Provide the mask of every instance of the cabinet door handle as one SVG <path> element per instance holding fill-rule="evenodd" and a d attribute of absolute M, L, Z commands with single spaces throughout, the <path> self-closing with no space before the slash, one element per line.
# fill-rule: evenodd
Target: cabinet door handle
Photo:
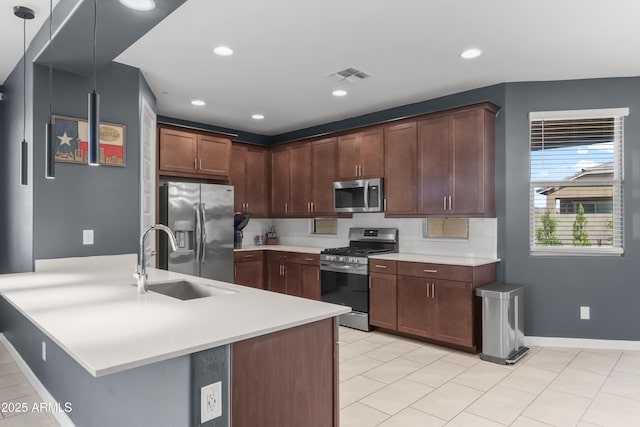
<path fill-rule="evenodd" d="M 385 197 L 383 200 L 383 207 L 384 205 L 383 210 L 386 211 L 387 209 L 387 200 Z"/>
<path fill-rule="evenodd" d="M 371 279 L 369 276 L 369 280 L 368 283 L 369 281 L 368 286 L 370 290 L 371 288 Z"/>
<path fill-rule="evenodd" d="M 313 214 L 314 210 L 314 202 L 309 203 L 311 204 L 311 211 Z"/>
<path fill-rule="evenodd" d="M 249 204 L 247 201 L 246 206 L 246 210 L 248 213 L 249 209 Z"/>
<path fill-rule="evenodd" d="M 199 162 L 199 169 L 202 170 L 202 160 L 200 157 Z"/>
<path fill-rule="evenodd" d="M 435 287 L 434 283 L 431 283 L 431 297 L 434 298 L 435 298 Z"/>
<path fill-rule="evenodd" d="M 288 212 L 288 204 L 289 203 L 285 202 L 285 214 L 289 213 Z"/>
<path fill-rule="evenodd" d="M 427 283 L 426 290 L 426 296 L 427 298 L 431 297 L 429 295 L 429 283 Z"/>
<path fill-rule="evenodd" d="M 198 170 L 197 158 L 194 158 L 194 170 Z"/>
<path fill-rule="evenodd" d="M 446 196 L 443 196 L 443 210 L 447 210 L 446 203 Z"/>
<path fill-rule="evenodd" d="M 358 166 L 356 163 L 355 168 L 355 176 L 358 176 Z"/>
<path fill-rule="evenodd" d="M 430 269 L 426 269 L 422 271 L 425 271 L 423 272 L 430 273 L 436 273 L 439 271 Z"/>
<path fill-rule="evenodd" d="M 452 195 L 448 196 L 448 209 L 451 210 L 452 210 L 452 196 L 450 196 Z"/>
<path fill-rule="evenodd" d="M 320 282 L 320 271 L 318 268 L 317 273 L 317 281 Z"/>
<path fill-rule="evenodd" d="M 387 267 L 388 266 L 382 265 L 375 265 L 376 268 L 386 269 Z"/>
<path fill-rule="evenodd" d="M 362 176 L 362 165 L 359 165 L 359 176 Z"/>

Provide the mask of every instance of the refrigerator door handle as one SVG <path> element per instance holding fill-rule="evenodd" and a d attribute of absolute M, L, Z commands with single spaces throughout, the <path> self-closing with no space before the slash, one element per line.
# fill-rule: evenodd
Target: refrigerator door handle
<path fill-rule="evenodd" d="M 204 264 L 206 259 L 206 221 L 207 223 L 205 212 L 205 204 L 201 202 L 200 206 L 201 216 L 202 243 L 201 244 L 201 263 Z"/>
<path fill-rule="evenodd" d="M 196 250 L 195 255 L 195 261 L 198 265 L 200 258 L 201 244 L 201 240 L 202 226 L 200 218 L 199 204 L 195 204 L 194 207 L 196 219 L 195 241 Z"/>

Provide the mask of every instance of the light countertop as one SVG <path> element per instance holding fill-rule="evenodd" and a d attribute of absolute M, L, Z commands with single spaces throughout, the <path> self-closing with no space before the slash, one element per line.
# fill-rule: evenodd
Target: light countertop
<path fill-rule="evenodd" d="M 500 262 L 500 258 L 488 258 L 459 256 L 448 256 L 411 253 L 393 253 L 391 254 L 375 255 L 368 257 L 371 259 L 375 259 L 413 262 L 426 263 L 443 264 L 465 266 L 478 266 Z"/>
<path fill-rule="evenodd" d="M 136 263 L 136 255 L 109 256 L 47 260 L 36 261 L 36 273 L 0 275 L 0 294 L 46 335 L 95 377 L 101 376 L 227 344 L 343 314 L 351 310 L 346 307 L 210 280 L 149 268 L 149 283 L 186 278 L 192 281 L 238 291 L 232 294 L 184 301 L 152 292 L 139 296 L 132 273 Z"/>
<path fill-rule="evenodd" d="M 252 251 L 256 250 L 277 251 L 294 252 L 315 254 L 319 254 L 324 248 L 310 247 L 298 246 L 276 245 L 263 245 L 259 246 L 244 246 L 240 249 L 234 249 L 235 252 L 242 251 Z"/>

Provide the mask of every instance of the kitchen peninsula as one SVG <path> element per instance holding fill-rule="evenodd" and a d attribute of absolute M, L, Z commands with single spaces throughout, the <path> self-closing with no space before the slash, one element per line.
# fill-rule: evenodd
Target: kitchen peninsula
<path fill-rule="evenodd" d="M 338 404 L 337 399 L 337 328 L 334 317 L 350 310 L 345 307 L 154 269 L 149 269 L 149 283 L 189 279 L 224 291 L 215 296 L 184 301 L 153 292 L 138 295 L 132 275 L 135 264 L 135 255 L 107 256 L 36 261 L 36 273 L 4 275 L 0 278 L 0 324 L 5 335 L 53 397 L 62 404 L 70 401 L 73 410 L 66 415 L 78 426 L 142 425 L 167 426 L 276 426 L 291 425 L 322 426 L 337 425 Z M 222 417 L 201 424 L 200 387 L 222 381 Z"/>

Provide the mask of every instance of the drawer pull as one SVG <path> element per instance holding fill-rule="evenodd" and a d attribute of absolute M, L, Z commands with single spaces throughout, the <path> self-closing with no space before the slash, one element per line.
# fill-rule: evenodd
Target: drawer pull
<path fill-rule="evenodd" d="M 249 255 L 244 255 L 244 258 L 251 258 L 255 256 L 256 255 L 251 254 Z"/>
<path fill-rule="evenodd" d="M 422 271 L 425 271 L 423 272 L 430 273 L 436 273 L 439 271 L 430 269 L 426 269 Z"/>
<path fill-rule="evenodd" d="M 380 268 L 385 269 L 388 267 L 384 265 L 375 265 L 376 268 Z"/>
<path fill-rule="evenodd" d="M 314 261 L 314 259 L 312 258 L 305 258 L 305 261 Z"/>

